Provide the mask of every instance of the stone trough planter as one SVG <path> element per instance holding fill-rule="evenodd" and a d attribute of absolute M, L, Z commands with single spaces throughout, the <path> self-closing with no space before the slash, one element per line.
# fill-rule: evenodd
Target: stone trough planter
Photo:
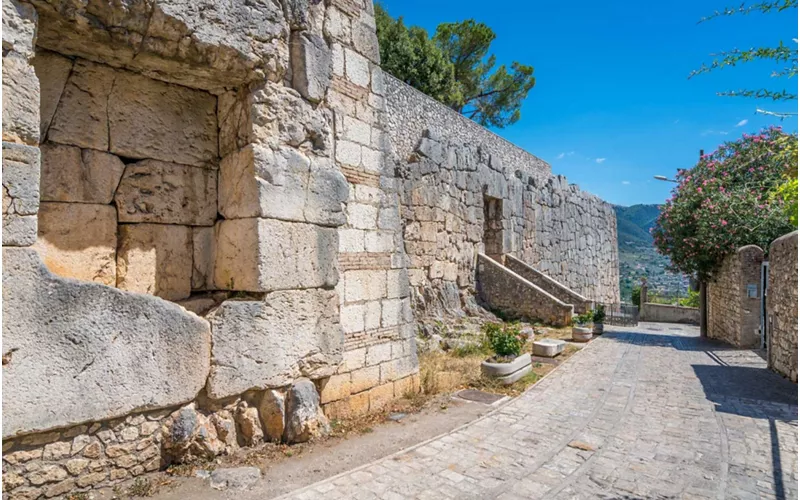
<path fill-rule="evenodd" d="M 592 339 L 592 329 L 588 327 L 574 326 L 572 328 L 572 340 L 580 342 L 586 342 Z"/>
<path fill-rule="evenodd" d="M 541 339 L 533 342 L 533 354 L 537 356 L 553 358 L 562 352 L 565 346 L 566 342 L 562 340 L 552 339 Z"/>
<path fill-rule="evenodd" d="M 527 353 L 519 356 L 509 363 L 495 363 L 484 360 L 481 364 L 481 371 L 485 376 L 497 379 L 504 385 L 509 385 L 517 381 L 530 372 L 532 368 L 531 363 L 531 355 Z"/>

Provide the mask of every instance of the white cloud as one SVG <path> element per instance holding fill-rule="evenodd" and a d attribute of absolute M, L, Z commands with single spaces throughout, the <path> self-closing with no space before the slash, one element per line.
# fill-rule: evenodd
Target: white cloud
<path fill-rule="evenodd" d="M 622 184 L 625 185 L 630 185 L 630 181 L 622 181 Z"/>
<path fill-rule="evenodd" d="M 607 158 L 598 158 L 594 161 L 599 164 L 603 163 L 606 159 Z"/>
<path fill-rule="evenodd" d="M 747 124 L 748 122 L 748 120 L 746 119 L 744 119 L 740 121 L 736 124 L 736 127 L 741 127 Z"/>
<path fill-rule="evenodd" d="M 563 153 L 561 153 L 555 158 L 558 160 L 563 159 L 565 157 L 565 153 L 561 152 Z"/>

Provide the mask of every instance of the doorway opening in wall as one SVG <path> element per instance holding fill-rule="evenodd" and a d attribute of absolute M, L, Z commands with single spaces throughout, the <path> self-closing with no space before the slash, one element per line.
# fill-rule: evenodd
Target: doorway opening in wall
<path fill-rule="evenodd" d="M 495 260 L 500 261 L 503 253 L 503 224 L 502 226 L 503 202 L 501 199 L 491 197 L 484 194 L 484 230 L 483 235 L 484 253 Z"/>

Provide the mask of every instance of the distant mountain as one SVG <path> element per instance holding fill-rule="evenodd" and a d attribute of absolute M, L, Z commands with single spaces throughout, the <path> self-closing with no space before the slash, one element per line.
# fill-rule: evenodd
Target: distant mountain
<path fill-rule="evenodd" d="M 634 205 L 629 207 L 614 206 L 617 217 L 618 237 L 618 245 L 620 264 L 620 283 L 621 297 L 623 301 L 629 301 L 632 287 L 637 285 L 641 276 L 646 276 L 650 285 L 650 289 L 662 295 L 673 296 L 682 296 L 686 294 L 688 279 L 684 276 L 666 271 L 670 259 L 657 253 L 653 245 L 653 239 L 649 231 L 654 225 L 659 213 L 659 205 Z"/>

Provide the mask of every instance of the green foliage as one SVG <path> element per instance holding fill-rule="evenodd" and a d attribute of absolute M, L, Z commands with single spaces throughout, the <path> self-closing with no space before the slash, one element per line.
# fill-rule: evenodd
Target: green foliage
<path fill-rule="evenodd" d="M 699 291 L 694 291 L 690 289 L 688 291 L 688 296 L 684 298 L 679 299 L 678 305 L 685 307 L 690 307 L 699 308 L 700 304 L 700 296 Z"/>
<path fill-rule="evenodd" d="M 575 326 L 583 326 L 591 324 L 593 320 L 594 315 L 594 311 L 588 311 L 582 314 L 577 315 L 572 318 L 572 324 Z"/>
<path fill-rule="evenodd" d="M 755 61 L 769 61 L 775 64 L 771 74 L 772 78 L 793 78 L 797 76 L 798 64 L 798 51 L 796 47 L 790 47 L 779 41 L 777 47 L 757 47 L 744 50 L 735 50 L 713 54 L 714 60 L 708 64 L 704 64 L 690 74 L 689 78 L 716 70 Z M 764 14 L 789 10 L 796 10 L 798 6 L 798 0 L 772 0 L 746 6 L 744 3 L 737 8 L 726 8 L 700 20 L 701 23 L 719 17 L 740 14 L 746 15 L 755 12 Z M 797 94 L 785 89 L 776 90 L 765 88 L 757 89 L 742 89 L 719 92 L 718 95 L 743 97 L 781 101 L 797 100 Z M 757 112 L 777 116 L 782 118 L 798 114 L 794 113 L 773 112 L 757 109 Z M 798 13 L 794 12 L 790 15 L 796 17 Z"/>
<path fill-rule="evenodd" d="M 606 317 L 605 306 L 600 304 L 593 309 L 593 313 L 592 320 L 595 323 L 603 323 Z"/>
<path fill-rule="evenodd" d="M 769 195 L 783 182 L 783 173 L 794 166 L 786 165 L 785 144 L 798 141 L 796 135 L 791 135 L 791 141 L 782 140 L 788 136 L 778 128 L 772 127 L 756 135 L 744 134 L 740 140 L 725 143 L 712 153 L 702 157 L 695 167 L 689 170 L 679 170 L 677 177 L 679 184 L 673 191 L 673 197 L 665 203 L 653 232 L 655 245 L 658 251 L 670 258 L 672 268 L 685 274 L 698 276 L 701 280 L 709 279 L 723 259 L 741 246 L 755 244 L 766 250 L 774 239 L 795 229 L 784 215 L 784 199 Z"/>
<path fill-rule="evenodd" d="M 376 5 L 375 10 L 377 34 L 379 43 L 382 69 L 438 101 L 445 101 L 453 93 L 455 86 L 453 65 L 430 38 L 425 30 L 419 27 L 406 27 L 403 22 L 403 18 L 393 19 L 381 5 Z"/>
<path fill-rule="evenodd" d="M 394 20 L 382 6 L 376 5 L 376 21 L 382 68 L 387 72 L 484 126 L 505 127 L 519 120 L 522 102 L 535 83 L 532 67 L 513 61 L 508 69 L 504 64 L 495 69 L 496 58 L 488 52 L 496 34 L 486 25 L 473 20 L 440 24 L 432 38 L 420 27 L 405 27 L 402 17 Z"/>
<path fill-rule="evenodd" d="M 484 333 L 490 348 L 499 357 L 504 357 L 511 356 L 515 357 L 519 356 L 527 338 L 520 332 L 519 324 L 508 324 L 488 323 L 484 325 Z"/>
<path fill-rule="evenodd" d="M 771 196 L 773 200 L 779 199 L 783 201 L 784 213 L 791 224 L 796 228 L 798 224 L 798 176 L 797 168 L 798 162 L 798 142 L 796 136 L 787 135 L 780 138 L 776 141 L 780 149 L 778 159 L 787 166 L 783 173 L 783 182 L 775 188 Z"/>
<path fill-rule="evenodd" d="M 631 300 L 632 304 L 638 306 L 640 305 L 641 297 L 641 286 L 636 286 L 632 287 L 631 294 Z"/>

